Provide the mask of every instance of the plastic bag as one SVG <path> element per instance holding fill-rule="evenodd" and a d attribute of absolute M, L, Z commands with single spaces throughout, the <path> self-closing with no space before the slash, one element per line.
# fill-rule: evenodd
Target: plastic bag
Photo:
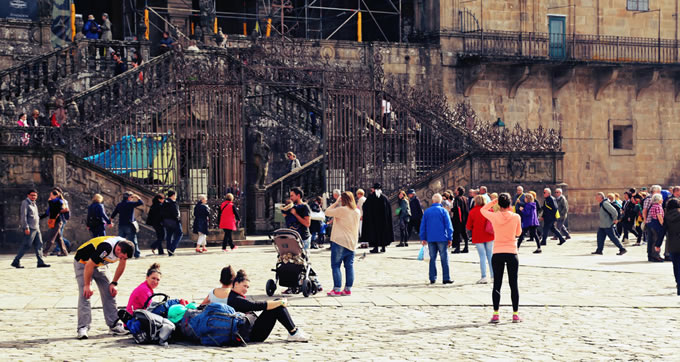
<path fill-rule="evenodd" d="M 417 260 L 424 260 L 425 249 L 426 247 L 427 246 L 423 245 L 420 250 L 418 255 Z"/>

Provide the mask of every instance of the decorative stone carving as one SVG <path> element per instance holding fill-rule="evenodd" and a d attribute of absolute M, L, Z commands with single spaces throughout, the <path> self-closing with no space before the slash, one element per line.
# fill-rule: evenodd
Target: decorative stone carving
<path fill-rule="evenodd" d="M 615 82 L 618 76 L 619 70 L 618 68 L 610 67 L 608 68 L 597 68 L 593 71 L 595 79 L 595 100 L 600 100 L 602 94 L 606 88 L 614 82 Z"/>
<path fill-rule="evenodd" d="M 553 98 L 557 98 L 559 91 L 567 84 L 572 80 L 575 74 L 576 67 L 571 66 L 561 66 L 553 68 L 551 71 L 552 81 L 552 88 Z"/>
<path fill-rule="evenodd" d="M 521 84 L 527 80 L 531 72 L 530 66 L 526 65 L 522 65 L 520 66 L 516 66 L 511 68 L 509 72 L 509 79 L 508 96 L 510 99 L 514 99 L 517 91 Z"/>
<path fill-rule="evenodd" d="M 640 96 L 644 90 L 648 88 L 652 85 L 658 81 L 660 71 L 657 69 L 643 69 L 634 71 L 633 76 L 636 86 L 636 100 L 639 100 Z"/>

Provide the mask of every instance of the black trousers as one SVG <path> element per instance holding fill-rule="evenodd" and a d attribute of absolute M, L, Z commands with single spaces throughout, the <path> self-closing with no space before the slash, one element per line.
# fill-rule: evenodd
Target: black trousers
<path fill-rule="evenodd" d="M 538 226 L 530 226 L 522 229 L 522 233 L 519 238 L 517 242 L 517 247 L 519 248 L 526 234 L 529 234 L 530 238 L 535 240 L 538 249 L 542 248 L 541 247 L 540 239 L 538 235 Z"/>
<path fill-rule="evenodd" d="M 224 229 L 223 228 L 224 234 L 223 242 L 222 245 L 222 249 L 225 250 L 228 244 L 230 247 L 230 249 L 234 249 L 235 246 L 234 246 L 232 238 L 232 230 Z"/>
<path fill-rule="evenodd" d="M 555 222 L 557 220 L 547 221 L 544 220 L 544 223 L 542 235 L 542 243 L 545 243 L 548 237 L 550 231 L 552 231 L 555 236 L 562 242 L 566 239 L 561 235 L 560 231 L 556 229 Z"/>
<path fill-rule="evenodd" d="M 253 342 L 262 342 L 266 340 L 272 331 L 276 321 L 279 321 L 286 329 L 289 332 L 296 328 L 286 307 L 279 307 L 274 309 L 263 311 L 255 321 L 250 331 L 249 340 Z"/>
<path fill-rule="evenodd" d="M 491 262 L 494 275 L 494 279 L 492 297 L 494 311 L 498 311 L 499 309 L 501 294 L 500 294 L 505 266 L 507 265 L 513 311 L 518 311 L 519 300 L 518 281 L 518 271 L 519 263 L 517 254 L 503 253 L 499 253 L 497 254 L 493 254 Z"/>
<path fill-rule="evenodd" d="M 163 248 L 163 242 L 165 239 L 165 229 L 162 225 L 158 224 L 159 225 L 153 225 L 156 235 L 156 241 L 151 245 L 151 249 L 157 249 L 159 254 L 163 254 L 164 253 Z"/>
<path fill-rule="evenodd" d="M 453 240 L 454 245 L 455 249 L 460 249 L 461 238 L 465 243 L 465 248 L 468 248 L 468 244 L 469 240 L 465 227 L 466 226 L 461 224 L 459 225 L 454 225 Z"/>

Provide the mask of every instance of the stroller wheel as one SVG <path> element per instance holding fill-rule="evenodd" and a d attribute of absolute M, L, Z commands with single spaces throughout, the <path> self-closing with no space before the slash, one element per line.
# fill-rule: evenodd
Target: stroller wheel
<path fill-rule="evenodd" d="M 302 287 L 302 292 L 304 297 L 308 297 L 312 291 L 313 287 L 311 282 L 309 279 L 305 279 L 303 282 Z"/>
<path fill-rule="evenodd" d="M 275 281 L 271 279 L 269 279 L 266 284 L 266 294 L 269 296 L 273 296 L 277 286 Z"/>
<path fill-rule="evenodd" d="M 312 285 L 312 295 L 316 295 L 318 291 L 319 291 L 317 286 L 316 283 L 311 283 Z"/>

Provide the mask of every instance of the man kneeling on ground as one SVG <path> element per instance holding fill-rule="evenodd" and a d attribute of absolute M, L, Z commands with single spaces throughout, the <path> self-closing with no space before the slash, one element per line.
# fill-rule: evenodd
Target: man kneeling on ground
<path fill-rule="evenodd" d="M 115 236 L 105 236 L 94 238 L 80 246 L 75 255 L 74 268 L 79 290 L 78 309 L 78 339 L 87 339 L 91 321 L 91 309 L 90 298 L 93 294 L 90 284 L 93 278 L 97 284 L 101 298 L 105 320 L 111 331 L 114 335 L 120 335 L 128 333 L 118 319 L 116 300 L 118 282 L 125 269 L 127 259 L 133 256 L 134 244 L 124 238 Z M 108 264 L 119 262 L 112 281 L 109 281 L 108 272 Z"/>

